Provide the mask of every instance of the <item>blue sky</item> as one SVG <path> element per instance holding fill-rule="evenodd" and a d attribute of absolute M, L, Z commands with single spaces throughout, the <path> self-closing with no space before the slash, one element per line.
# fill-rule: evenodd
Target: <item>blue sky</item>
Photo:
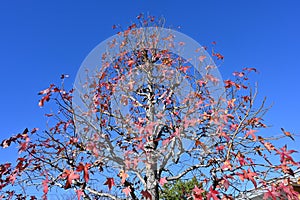
<path fill-rule="evenodd" d="M 174 27 L 181 26 L 181 31 L 196 40 L 201 44 L 209 46 L 212 41 L 216 41 L 218 50 L 226 57 L 220 69 L 224 79 L 228 78 L 233 71 L 242 69 L 244 67 L 256 67 L 260 72 L 255 79 L 259 84 L 259 97 L 267 96 L 269 104 L 275 103 L 265 119 L 268 124 L 274 126 L 269 130 L 271 134 L 279 134 L 281 127 L 300 135 L 299 118 L 300 105 L 299 100 L 300 96 L 299 89 L 300 83 L 299 78 L 300 14 L 298 10 L 300 2 L 296 1 L 284 1 L 256 0 L 248 1 L 232 0 L 224 1 L 220 0 L 168 1 L 151 0 L 112 1 L 60 1 L 56 0 L 44 1 L 1 1 L 0 12 L 0 61 L 0 95 L 0 140 L 4 139 L 14 133 L 21 132 L 24 128 L 45 127 L 46 119 L 44 115 L 44 109 L 38 107 L 38 98 L 37 93 L 53 82 L 58 83 L 61 74 L 65 73 L 70 74 L 70 84 L 74 80 L 81 63 L 90 51 L 103 40 L 116 33 L 112 28 L 112 24 L 119 24 L 125 27 L 141 12 L 165 17 L 167 26 Z M 286 140 L 290 147 L 300 150 L 296 143 Z M 10 155 L 2 153 L 0 161 L 8 160 Z M 295 138 L 300 142 L 300 136 Z"/>

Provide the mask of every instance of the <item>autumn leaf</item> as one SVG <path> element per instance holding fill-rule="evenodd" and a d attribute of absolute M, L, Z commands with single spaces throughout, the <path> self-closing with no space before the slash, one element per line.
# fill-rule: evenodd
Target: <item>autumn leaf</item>
<path fill-rule="evenodd" d="M 198 80 L 197 82 L 201 88 L 202 87 L 204 86 L 208 83 L 207 82 L 202 80 Z"/>
<path fill-rule="evenodd" d="M 218 53 L 213 53 L 212 55 L 217 57 L 218 60 L 223 60 L 224 58 L 224 56 L 222 54 Z"/>
<path fill-rule="evenodd" d="M 67 189 L 71 187 L 72 181 L 80 178 L 79 174 L 77 174 L 72 170 L 65 170 L 63 174 L 61 176 L 62 178 L 66 178 L 67 180 L 65 185 L 64 188 Z"/>
<path fill-rule="evenodd" d="M 106 183 L 105 181 L 104 185 L 108 185 L 109 190 L 111 190 L 112 186 L 114 186 L 115 185 L 114 178 L 107 178 Z"/>
<path fill-rule="evenodd" d="M 227 160 L 223 163 L 222 170 L 231 170 L 232 169 L 232 165 L 230 161 L 231 160 Z"/>
<path fill-rule="evenodd" d="M 126 194 L 124 195 L 128 196 L 131 191 L 130 187 L 129 186 L 121 190 Z"/>
<path fill-rule="evenodd" d="M 161 186 L 165 186 L 163 185 L 168 182 L 166 178 L 167 177 L 162 177 L 164 178 L 160 178 L 159 183 Z"/>
<path fill-rule="evenodd" d="M 40 128 L 33 128 L 31 131 L 32 134 L 37 132 L 39 129 Z"/>
<path fill-rule="evenodd" d="M 218 196 L 216 196 L 220 193 L 219 192 L 213 189 L 212 186 L 211 186 L 206 196 L 208 200 L 210 200 L 212 198 L 214 200 L 219 200 Z"/>
<path fill-rule="evenodd" d="M 46 96 L 42 97 L 43 98 L 39 101 L 38 105 L 41 107 L 43 107 L 45 102 L 48 102 L 50 99 L 51 94 L 47 94 Z"/>
<path fill-rule="evenodd" d="M 225 147 L 226 146 L 220 145 L 216 147 L 217 152 L 218 151 L 222 151 Z"/>
<path fill-rule="evenodd" d="M 237 157 L 238 160 L 241 166 L 243 166 L 247 164 L 247 163 L 244 158 L 246 157 L 240 152 L 238 152 L 236 157 Z"/>
<path fill-rule="evenodd" d="M 151 194 L 146 190 L 143 190 L 141 193 L 143 197 L 145 197 L 146 200 L 149 200 L 147 199 L 151 200 L 152 198 Z"/>
<path fill-rule="evenodd" d="M 254 133 L 258 131 L 254 130 L 250 129 L 252 130 L 247 131 L 245 135 L 245 138 L 247 138 L 250 134 L 252 138 L 255 142 L 256 140 L 256 135 Z"/>
<path fill-rule="evenodd" d="M 287 145 L 286 145 L 275 152 L 277 152 L 278 153 L 275 153 L 280 155 L 280 162 L 282 162 L 282 163 L 286 161 L 289 161 L 294 162 L 293 158 L 292 158 L 291 154 L 296 152 L 298 151 L 292 150 L 287 150 Z"/>
<path fill-rule="evenodd" d="M 84 194 L 84 193 L 81 189 L 77 189 L 79 190 L 76 190 L 76 193 L 78 200 L 82 199 L 81 198 Z"/>
<path fill-rule="evenodd" d="M 205 60 L 206 56 L 205 55 L 201 55 L 200 57 L 199 55 L 199 61 L 202 62 Z"/>
<path fill-rule="evenodd" d="M 79 163 L 79 164 L 76 170 L 78 172 L 84 171 L 84 178 L 85 182 L 88 182 L 89 178 L 89 174 L 88 170 L 91 165 L 91 164 L 88 163 L 84 165 L 83 163 Z"/>
<path fill-rule="evenodd" d="M 251 181 L 255 187 L 256 188 L 257 188 L 257 184 L 255 180 L 254 179 L 258 174 L 255 172 L 251 171 L 251 170 L 249 167 L 247 171 L 246 170 L 242 170 L 243 173 L 237 173 L 237 174 L 242 182 L 243 181 L 246 179 Z"/>
<path fill-rule="evenodd" d="M 240 85 L 239 85 L 231 80 L 226 80 L 224 81 L 225 85 L 225 88 L 230 88 L 234 86 L 238 89 L 240 88 Z"/>
<path fill-rule="evenodd" d="M 267 189 L 267 192 L 264 193 L 264 195 L 263 199 L 266 200 L 271 198 L 272 200 L 276 200 L 278 196 L 279 197 L 282 195 L 277 191 L 276 190 L 274 186 L 272 186 L 270 191 L 270 189 Z"/>
<path fill-rule="evenodd" d="M 229 108 L 231 109 L 232 108 L 236 105 L 234 104 L 236 100 L 234 97 L 233 99 L 231 99 L 227 101 L 228 107 Z"/>
<path fill-rule="evenodd" d="M 207 152 L 207 150 L 208 150 L 206 145 L 204 145 L 206 144 L 198 140 L 195 141 L 195 145 L 196 147 L 200 146 L 203 150 L 203 151 Z"/>
<path fill-rule="evenodd" d="M 221 131 L 218 136 L 220 137 L 224 137 L 227 141 L 228 143 L 230 141 L 230 137 L 228 136 L 226 132 L 222 131 Z"/>
<path fill-rule="evenodd" d="M 274 145 L 269 142 L 264 142 L 266 143 L 263 143 L 266 148 L 268 151 L 275 150 L 275 149 Z"/>
<path fill-rule="evenodd" d="M 49 88 L 43 90 L 38 93 L 38 95 L 41 95 L 50 93 L 52 88 L 54 87 L 54 84 L 51 84 L 49 87 Z"/>
<path fill-rule="evenodd" d="M 205 191 L 201 188 L 197 188 L 199 187 L 195 185 L 195 186 L 192 191 L 193 191 L 193 196 L 194 200 L 203 200 L 203 196 L 202 195 Z"/>
<path fill-rule="evenodd" d="M 17 177 L 17 173 L 13 173 L 9 175 L 8 180 L 10 184 L 11 182 L 11 185 L 14 185 L 15 182 Z"/>
<path fill-rule="evenodd" d="M 47 199 L 46 196 L 48 192 L 49 188 L 48 187 L 49 180 L 48 179 L 48 175 L 46 175 L 46 179 L 42 181 L 43 191 L 44 195 L 43 196 L 44 199 Z"/>
<path fill-rule="evenodd" d="M 128 179 L 128 174 L 123 171 L 125 170 L 121 170 L 119 174 L 117 175 L 121 178 L 121 182 L 123 185 L 126 179 L 127 177 Z"/>
<path fill-rule="evenodd" d="M 45 114 L 46 117 L 51 117 L 55 114 L 52 113 L 48 113 L 50 114 Z"/>
<path fill-rule="evenodd" d="M 251 96 L 242 96 L 243 101 L 247 102 L 245 103 L 249 102 L 251 98 L 249 97 Z"/>
<path fill-rule="evenodd" d="M 19 151 L 18 152 L 20 153 L 26 150 L 30 141 L 30 138 L 27 136 L 26 135 L 25 142 L 20 142 L 19 145 Z"/>
<path fill-rule="evenodd" d="M 243 68 L 243 71 L 250 71 L 248 72 L 252 71 L 257 72 L 257 69 L 255 68 Z"/>
<path fill-rule="evenodd" d="M 179 69 L 181 71 L 184 73 L 188 72 L 186 71 L 191 67 L 187 66 L 180 66 Z"/>
<path fill-rule="evenodd" d="M 236 76 L 240 77 L 240 78 L 246 75 L 245 74 L 244 72 L 234 72 L 233 75 Z"/>
<path fill-rule="evenodd" d="M 233 177 L 229 175 L 229 176 L 226 177 L 226 175 L 221 181 L 221 183 L 227 191 L 228 187 L 229 189 L 230 183 L 229 181 L 228 178 L 232 178 L 233 180 Z"/>
<path fill-rule="evenodd" d="M 132 67 L 133 64 L 135 64 L 135 61 L 131 59 L 132 60 L 128 60 L 127 63 L 127 65 L 130 67 Z"/>
<path fill-rule="evenodd" d="M 292 139 L 293 141 L 296 139 L 293 138 L 291 133 L 287 131 L 284 130 L 284 128 L 281 128 L 282 132 L 288 137 Z"/>

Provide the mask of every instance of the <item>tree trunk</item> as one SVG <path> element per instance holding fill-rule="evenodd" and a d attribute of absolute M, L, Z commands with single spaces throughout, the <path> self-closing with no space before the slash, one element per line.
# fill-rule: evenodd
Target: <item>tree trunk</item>
<path fill-rule="evenodd" d="M 146 166 L 146 189 L 151 195 L 151 200 L 159 200 L 158 182 L 157 163 L 157 151 L 156 153 L 157 145 L 154 141 L 156 140 L 156 134 L 154 131 L 153 134 L 147 139 L 149 140 L 147 144 L 146 145 L 147 161 Z M 148 108 L 146 112 L 147 117 L 150 122 L 154 122 L 154 118 L 155 112 L 153 98 L 152 100 L 154 93 L 153 70 L 154 64 L 148 61 L 145 63 L 149 68 L 147 74 L 147 84 L 149 94 L 148 95 L 147 102 Z"/>
<path fill-rule="evenodd" d="M 146 166 L 146 187 L 147 191 L 151 194 L 152 199 L 150 200 L 159 200 L 158 182 L 157 166 L 156 159 L 153 157 L 149 157 L 148 162 L 149 162 Z M 152 152 L 149 154 L 153 154 Z M 154 155 L 149 155 L 152 156 Z M 147 200 L 149 200 L 148 198 Z"/>

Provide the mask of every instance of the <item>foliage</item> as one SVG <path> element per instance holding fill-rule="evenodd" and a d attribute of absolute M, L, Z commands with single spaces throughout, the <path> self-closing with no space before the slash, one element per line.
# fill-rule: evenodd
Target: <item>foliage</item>
<path fill-rule="evenodd" d="M 176 190 L 179 196 L 181 184 L 190 189 L 194 182 L 190 198 L 199 199 L 232 199 L 243 193 L 247 193 L 251 187 L 267 192 L 265 197 L 277 198 L 284 192 L 289 199 L 297 199 L 297 193 L 290 188 L 291 180 L 289 176 L 294 176 L 294 169 L 299 167 L 299 162 L 295 161 L 291 155 L 296 152 L 286 146 L 278 147 L 271 144 L 282 136 L 267 137 L 258 132 L 268 127 L 264 124 L 263 117 L 267 110 L 264 99 L 261 103 L 256 103 L 257 89 L 249 80 L 249 74 L 257 71 L 253 68 L 245 68 L 240 72 L 234 72 L 232 80 L 222 81 L 216 72 L 216 66 L 203 47 L 191 50 L 189 55 L 184 54 L 187 49 L 197 46 L 194 41 L 177 32 L 162 28 L 164 22 L 153 17 L 138 15 L 139 23 L 134 23 L 111 40 L 103 43 L 105 47 L 91 54 L 96 60 L 96 66 L 91 67 L 91 63 L 85 62 L 74 85 L 74 89 L 68 90 L 61 86 L 52 84 L 44 90 L 40 91 L 41 99 L 38 105 L 42 107 L 48 102 L 53 102 L 58 106 L 55 112 L 46 114 L 51 122 L 48 129 L 40 132 L 36 127 L 30 131 L 28 129 L 5 140 L 0 144 L 4 149 L 14 144 L 18 144 L 19 156 L 15 163 L 4 163 L 0 165 L 0 196 L 6 199 L 36 199 L 41 197 L 29 195 L 32 189 L 40 190 L 43 199 L 47 199 L 48 194 L 52 192 L 74 191 L 78 198 L 91 199 L 160 199 L 159 195 L 170 195 L 171 190 Z M 266 180 L 270 177 L 283 177 L 282 184 L 269 185 Z M 160 188 L 175 181 L 175 186 L 160 192 Z M 223 56 L 213 51 L 212 56 L 222 61 Z M 191 182 L 183 183 L 180 179 L 194 177 Z M 270 159 L 271 155 L 280 161 Z M 292 137 L 284 130 L 285 136 Z M 63 81 L 68 76 L 62 75 Z M 187 40 L 178 41 L 183 38 Z"/>
<path fill-rule="evenodd" d="M 163 187 L 160 197 L 163 200 L 185 199 L 189 199 L 188 198 L 193 196 L 192 191 L 195 187 L 195 186 L 200 187 L 201 187 L 199 183 L 198 182 L 196 177 L 191 178 L 193 179 L 187 180 L 177 180 L 173 182 L 166 183 Z"/>

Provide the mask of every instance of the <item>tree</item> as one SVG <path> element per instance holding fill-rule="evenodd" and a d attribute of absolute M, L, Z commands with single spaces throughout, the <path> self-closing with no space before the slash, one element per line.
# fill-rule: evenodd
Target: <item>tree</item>
<path fill-rule="evenodd" d="M 200 188 L 202 187 L 198 182 L 196 177 L 191 178 L 193 179 L 187 180 L 180 180 L 182 179 L 177 180 L 173 183 L 166 183 L 163 187 L 160 196 L 160 198 L 164 200 L 183 199 L 188 199 L 192 197 L 193 196 L 193 192 L 192 192 L 194 188 Z"/>
<path fill-rule="evenodd" d="M 267 177 L 282 177 L 282 175 L 293 175 L 293 170 L 300 166 L 292 157 L 294 150 L 289 150 L 286 145 L 278 148 L 273 145 L 272 141 L 281 137 L 269 137 L 259 134 L 259 130 L 267 127 L 263 121 L 263 116 L 268 109 L 265 105 L 265 100 L 259 104 L 255 102 L 257 94 L 256 88 L 249 80 L 248 74 L 257 71 L 253 68 L 245 68 L 240 72 L 234 72 L 233 80 L 222 80 L 216 66 L 204 47 L 200 46 L 197 42 L 183 34 L 173 30 L 163 28 L 164 21 L 138 15 L 138 21 L 96 47 L 83 63 L 76 78 L 74 86 L 71 90 L 53 84 L 38 93 L 42 96 L 38 106 L 43 107 L 46 102 L 54 102 L 58 111 L 45 115 L 53 120 L 51 127 L 41 132 L 35 128 L 30 131 L 28 129 L 3 141 L 1 145 L 4 149 L 13 143 L 18 144 L 19 156 L 15 164 L 6 162 L 0 166 L 0 185 L 2 198 L 37 199 L 38 197 L 30 195 L 30 191 L 35 188 L 42 191 L 42 197 L 46 200 L 49 193 L 60 188 L 59 192 L 65 190 L 69 193 L 73 190 L 80 199 L 149 199 L 158 200 L 160 192 L 164 184 L 182 179 L 196 177 L 198 185 L 194 185 L 191 196 L 195 199 L 232 199 L 238 195 L 247 192 L 251 187 L 260 188 L 273 198 L 279 197 L 283 192 L 291 199 L 296 199 L 297 193 L 288 186 L 292 180 L 285 176 L 285 184 L 268 186 Z M 212 56 L 218 60 L 222 60 L 224 56 L 213 51 Z M 280 162 L 269 159 L 271 155 L 278 157 Z M 62 75 L 63 82 L 67 75 Z"/>

